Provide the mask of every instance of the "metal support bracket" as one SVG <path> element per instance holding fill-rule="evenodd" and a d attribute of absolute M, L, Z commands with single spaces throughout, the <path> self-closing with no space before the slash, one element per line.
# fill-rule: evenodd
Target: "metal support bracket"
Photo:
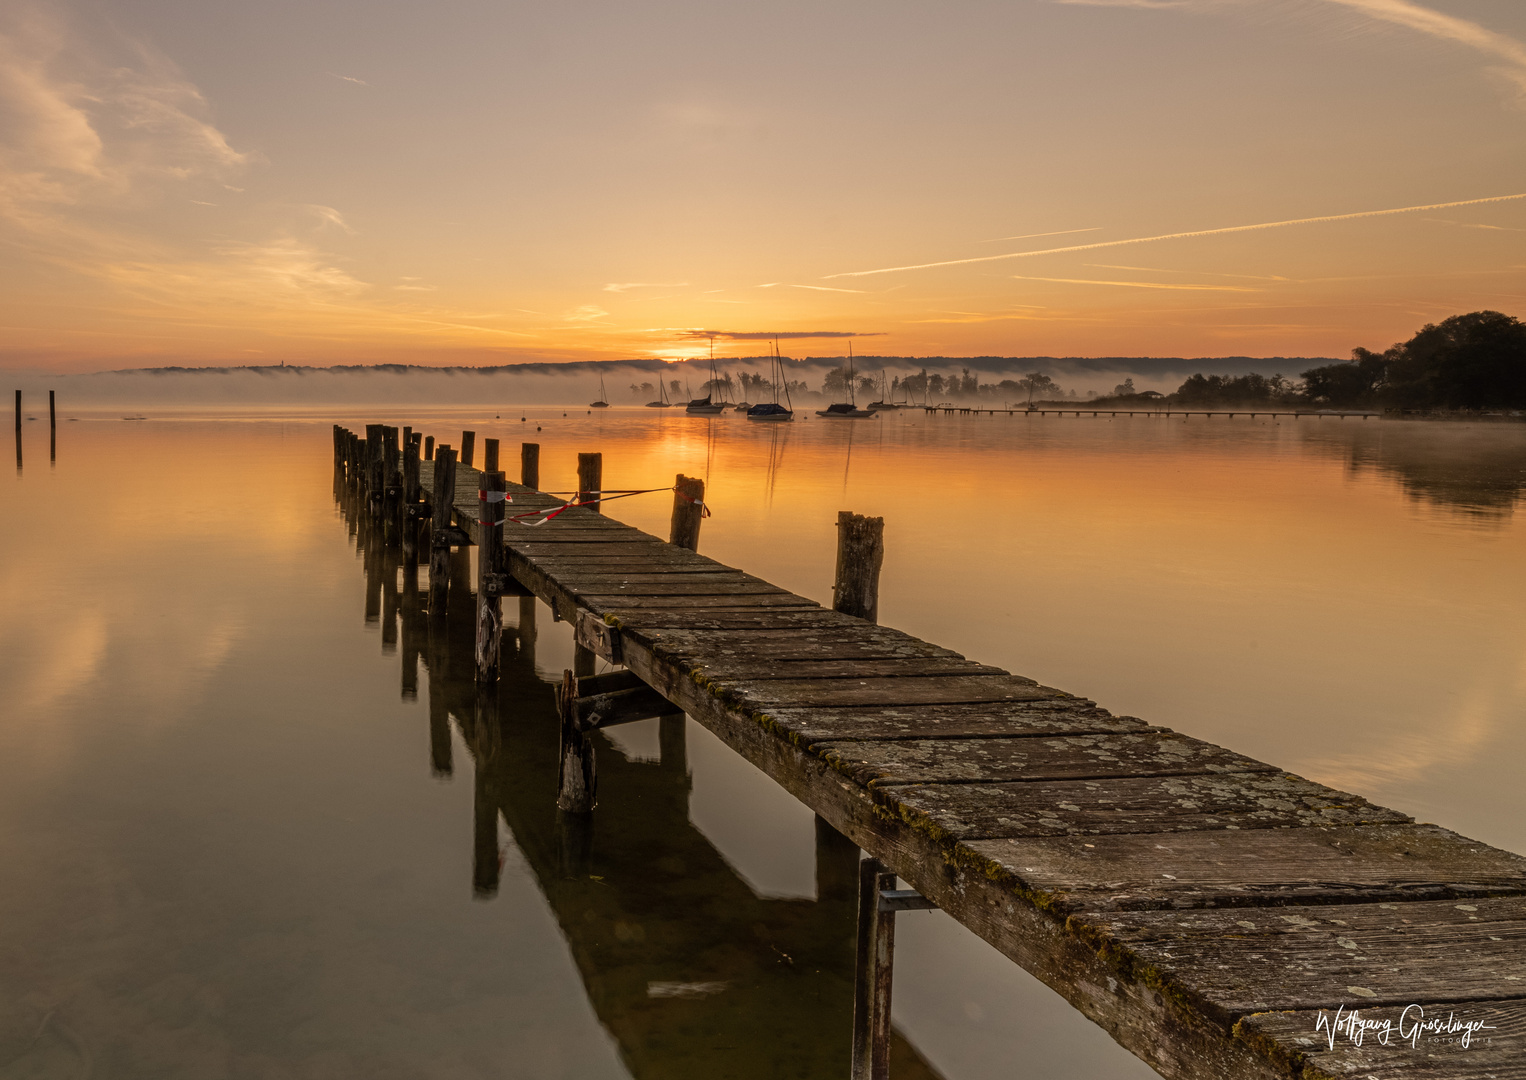
<path fill-rule="evenodd" d="M 899 911 L 932 909 L 937 905 L 916 891 L 895 888 L 896 875 L 877 859 L 867 858 L 860 863 L 857 958 L 856 962 L 851 1066 L 850 1077 L 854 1080 L 888 1080 L 895 915 Z"/>

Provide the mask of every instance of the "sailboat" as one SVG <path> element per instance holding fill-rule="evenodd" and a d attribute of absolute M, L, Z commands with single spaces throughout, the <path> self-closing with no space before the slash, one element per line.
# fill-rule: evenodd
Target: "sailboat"
<path fill-rule="evenodd" d="M 882 369 L 880 380 L 880 400 L 871 403 L 866 407 L 871 411 L 878 411 L 895 410 L 905 407 L 901 404 L 890 400 L 889 384 L 884 370 Z"/>
<path fill-rule="evenodd" d="M 718 384 L 713 357 L 713 338 L 711 348 L 709 391 L 703 398 L 691 399 L 686 408 L 686 414 L 691 415 L 717 415 L 724 411 L 725 407 L 724 403 L 714 401 Z"/>
<path fill-rule="evenodd" d="M 791 421 L 793 417 L 792 403 L 789 399 L 788 385 L 787 380 L 783 379 L 782 362 L 778 352 L 777 340 L 774 342 L 774 352 L 771 362 L 771 378 L 774 400 L 770 403 L 761 403 L 750 407 L 747 412 L 747 419 L 761 421 Z M 783 381 L 787 405 L 779 403 L 778 398 L 781 381 Z"/>
<path fill-rule="evenodd" d="M 856 406 L 856 398 L 854 384 L 855 380 L 853 366 L 852 344 L 850 340 L 849 345 L 849 359 L 847 379 L 850 401 L 846 403 L 833 403 L 824 410 L 817 410 L 817 416 L 827 418 L 850 418 L 854 419 L 875 417 L 875 412 L 870 409 L 862 409 Z"/>
<path fill-rule="evenodd" d="M 599 399 L 591 403 L 591 407 L 606 408 L 610 407 L 605 389 L 603 376 L 601 374 L 601 385 Z"/>
<path fill-rule="evenodd" d="M 652 408 L 668 408 L 672 407 L 672 403 L 668 398 L 664 380 L 659 378 L 658 382 L 659 396 L 659 400 L 648 402 L 645 407 Z"/>

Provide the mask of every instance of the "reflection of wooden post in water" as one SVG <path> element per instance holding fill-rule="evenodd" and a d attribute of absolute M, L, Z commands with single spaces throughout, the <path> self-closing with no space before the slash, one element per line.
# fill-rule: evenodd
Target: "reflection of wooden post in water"
<path fill-rule="evenodd" d="M 519 614 L 518 623 L 519 653 L 521 662 L 529 671 L 534 672 L 536 633 L 536 610 L 537 600 L 534 595 L 519 596 Z"/>
<path fill-rule="evenodd" d="M 523 443 L 521 460 L 522 472 L 521 484 L 526 487 L 538 490 L 540 482 L 539 473 L 539 455 L 540 447 L 538 443 Z"/>
<path fill-rule="evenodd" d="M 602 489 L 602 453 L 579 453 L 578 458 L 578 501 L 596 513 L 602 513 L 598 496 Z"/>
<path fill-rule="evenodd" d="M 703 480 L 678 474 L 675 484 L 673 508 L 670 526 L 670 544 L 697 552 L 698 540 L 703 513 L 703 505 L 705 486 Z"/>
<path fill-rule="evenodd" d="M 381 574 L 380 584 L 383 606 L 381 629 L 383 652 L 388 653 L 396 650 L 398 644 L 400 596 L 398 585 L 399 562 L 396 555 L 396 549 L 390 545 L 379 551 Z"/>
<path fill-rule="evenodd" d="M 478 564 L 476 642 L 477 675 L 479 680 L 492 681 L 498 677 L 502 631 L 501 596 L 505 587 L 502 566 L 505 560 L 502 533 L 506 491 L 506 479 L 500 471 L 483 471 L 479 479 Z M 496 440 L 489 440 L 494 452 L 496 458 Z"/>
<path fill-rule="evenodd" d="M 500 877 L 498 830 L 498 801 L 492 788 L 492 767 L 497 756 L 498 738 L 498 713 L 496 695 L 493 687 L 479 684 L 476 689 L 471 740 L 474 752 L 474 823 L 473 894 L 481 899 L 497 895 Z"/>
<path fill-rule="evenodd" d="M 441 445 L 437 451 L 433 477 L 431 551 L 429 586 L 429 606 L 431 618 L 443 618 L 447 610 L 451 547 L 445 530 L 451 525 L 451 510 L 454 498 L 455 468 L 455 453 L 448 445 Z"/>
<path fill-rule="evenodd" d="M 860 848 L 818 814 L 814 816 L 816 863 L 816 890 L 818 900 L 850 902 L 856 898 L 859 882 Z"/>
<path fill-rule="evenodd" d="M 473 466 L 475 439 L 475 431 L 463 431 L 460 454 L 460 463 L 464 466 L 469 467 Z"/>
<path fill-rule="evenodd" d="M 883 561 L 883 518 L 872 518 L 843 511 L 838 516 L 838 544 L 833 609 L 877 624 L 879 577 Z"/>
<path fill-rule="evenodd" d="M 659 717 L 659 742 L 660 764 L 665 771 L 687 776 L 686 728 L 687 718 L 682 712 Z"/>
<path fill-rule="evenodd" d="M 426 631 L 423 625 L 422 612 L 418 584 L 418 566 L 414 559 L 405 559 L 402 566 L 403 577 L 400 614 L 402 635 L 401 696 L 404 700 L 416 700 L 418 693 L 418 661 Z"/>

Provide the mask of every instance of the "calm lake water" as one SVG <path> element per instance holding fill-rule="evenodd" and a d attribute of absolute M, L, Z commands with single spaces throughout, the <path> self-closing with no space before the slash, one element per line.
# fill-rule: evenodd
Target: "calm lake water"
<path fill-rule="evenodd" d="M 1526 851 L 1526 554 L 1519 506 L 1526 483 L 1526 427 L 1361 421 L 893 416 L 857 423 L 814 420 L 777 427 L 645 412 L 529 412 L 118 420 L 60 422 L 57 463 L 50 463 L 45 422 L 26 424 L 23 467 L 7 478 L 0 529 L 0 1079 L 68 1078 L 845 1077 L 851 1012 L 853 906 L 841 887 L 855 854 L 818 840 L 813 815 L 695 724 L 620 728 L 599 745 L 600 793 L 587 864 L 574 873 L 554 816 L 554 679 L 571 663 L 571 634 L 542 607 L 508 605 L 508 668 L 496 695 L 479 699 L 471 685 L 469 626 L 430 642 L 395 564 L 352 527 L 333 496 L 330 422 L 410 424 L 455 445 L 464 426 L 505 442 L 540 441 L 544 487 L 573 487 L 577 451 L 603 451 L 606 487 L 657 487 L 679 472 L 707 477 L 715 516 L 703 525 L 701 552 L 829 602 L 838 509 L 886 517 L 881 622 L 1515 851 Z M 896 971 L 897 1077 L 1142 1078 L 1155 1075 L 1038 983 L 939 912 L 901 916 Z M 609 514 L 665 536 L 670 499 L 657 494 L 609 504 Z"/>

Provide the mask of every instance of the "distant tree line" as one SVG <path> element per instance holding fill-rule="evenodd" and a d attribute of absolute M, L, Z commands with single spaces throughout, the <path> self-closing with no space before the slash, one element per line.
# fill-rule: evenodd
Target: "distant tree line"
<path fill-rule="evenodd" d="M 1168 404 L 1195 407 L 1268 406 L 1308 406 L 1343 409 L 1378 408 L 1422 411 L 1445 410 L 1510 410 L 1526 408 L 1526 324 L 1497 311 L 1478 311 L 1426 325 L 1410 339 L 1379 353 L 1361 347 L 1354 349 L 1351 360 L 1305 370 L 1297 380 L 1254 373 L 1238 376 L 1193 374 L 1166 400 Z M 1137 397 L 1119 386 L 1113 395 L 1098 402 L 1123 402 Z"/>

